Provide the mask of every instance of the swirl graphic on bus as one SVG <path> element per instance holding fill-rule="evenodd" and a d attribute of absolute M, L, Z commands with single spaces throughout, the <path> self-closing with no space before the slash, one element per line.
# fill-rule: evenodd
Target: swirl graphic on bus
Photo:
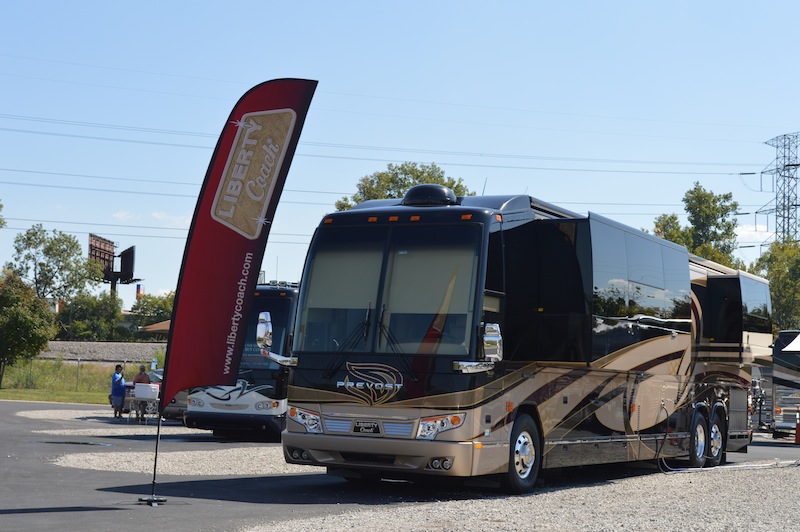
<path fill-rule="evenodd" d="M 403 386 L 403 376 L 400 371 L 390 365 L 371 363 L 352 363 L 348 362 L 346 366 L 349 373 L 343 380 L 336 383 L 337 389 L 343 389 L 354 396 L 361 403 L 368 405 L 377 405 L 386 403 L 395 397 Z"/>

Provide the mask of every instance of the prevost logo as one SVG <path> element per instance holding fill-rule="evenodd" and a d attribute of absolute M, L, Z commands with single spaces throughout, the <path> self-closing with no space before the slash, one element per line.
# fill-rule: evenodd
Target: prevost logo
<path fill-rule="evenodd" d="M 288 143 L 295 125 L 296 113 L 291 109 L 281 109 L 243 114 L 241 119 L 232 123 L 237 129 L 235 139 L 224 168 L 222 177 L 212 205 L 212 218 L 245 237 L 254 240 L 258 238 L 264 226 L 270 222 L 265 217 L 271 198 L 277 174 L 281 168 Z"/>
<path fill-rule="evenodd" d="M 338 390 L 343 390 L 352 395 L 361 403 L 368 405 L 384 404 L 395 397 L 403 386 L 403 374 L 395 368 L 386 364 L 368 363 L 352 363 L 348 362 L 346 366 L 349 374 L 343 380 L 337 381 L 336 386 Z"/>

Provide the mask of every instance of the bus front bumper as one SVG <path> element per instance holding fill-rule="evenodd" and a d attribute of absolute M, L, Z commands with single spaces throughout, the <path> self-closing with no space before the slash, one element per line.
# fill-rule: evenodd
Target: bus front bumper
<path fill-rule="evenodd" d="M 390 476 L 416 475 L 420 474 L 459 477 L 465 477 L 500 472 L 477 467 L 479 460 L 488 460 L 483 464 L 497 463 L 499 457 L 508 455 L 508 445 L 487 446 L 479 443 L 465 442 L 417 440 L 301 433 L 283 431 L 282 436 L 284 455 L 287 463 L 324 466 L 332 470 L 372 470 Z M 504 463 L 500 470 L 507 467 Z"/>

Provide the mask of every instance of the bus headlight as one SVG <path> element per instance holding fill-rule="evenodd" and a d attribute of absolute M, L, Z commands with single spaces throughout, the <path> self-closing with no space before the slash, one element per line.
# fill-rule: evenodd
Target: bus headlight
<path fill-rule="evenodd" d="M 288 412 L 289 418 L 298 423 L 304 426 L 304 427 L 308 433 L 323 433 L 320 415 L 315 412 L 295 407 L 289 407 Z"/>
<path fill-rule="evenodd" d="M 439 433 L 459 427 L 463 424 L 466 414 L 461 413 L 459 414 L 451 414 L 440 416 L 430 417 L 421 419 L 417 433 L 417 439 L 434 440 Z"/>

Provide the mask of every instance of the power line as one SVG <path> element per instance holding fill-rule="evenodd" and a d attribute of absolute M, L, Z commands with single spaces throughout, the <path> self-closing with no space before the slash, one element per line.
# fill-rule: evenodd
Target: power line
<path fill-rule="evenodd" d="M 488 110 L 533 114 L 580 117 L 654 123 L 681 124 L 696 126 L 730 127 L 758 129 L 776 129 L 771 126 L 761 126 L 734 124 L 723 124 L 633 117 L 625 116 L 604 115 L 535 109 L 524 109 L 509 107 L 474 104 L 467 104 L 449 101 L 434 101 L 369 94 L 361 94 L 322 90 L 318 93 L 352 97 L 360 100 L 369 99 L 401 102 L 406 103 Z M 171 72 L 160 72 L 103 65 L 99 65 L 8 54 L 0 54 L 0 57 L 4 57 L 34 61 L 132 73 L 158 76 L 229 84 L 239 86 L 246 86 L 246 82 L 227 79 L 219 79 L 188 75 Z M 67 83 L 72 82 L 61 80 L 52 80 Z M 128 90 L 137 90 L 128 88 L 122 88 Z"/>
<path fill-rule="evenodd" d="M 336 143 L 328 143 L 301 141 L 299 145 L 327 148 L 372 151 L 379 151 L 413 153 L 492 158 L 581 162 L 627 164 L 669 165 L 690 166 L 758 166 L 751 163 L 710 162 L 700 162 L 616 159 L 544 156 L 540 155 L 530 155 L 438 150 L 419 148 L 407 148 Z M 150 128 L 123 125 L 73 121 L 29 116 L 0 114 L 0 118 L 71 125 L 83 127 L 111 129 L 128 131 L 211 138 L 217 138 L 217 135 L 196 132 Z M 34 134 L 71 136 L 69 134 L 1 128 L 3 130 Z M 91 137 L 85 137 L 94 140 L 107 140 L 125 142 L 129 139 L 108 139 L 104 137 Z M 211 149 L 210 147 L 193 145 L 177 145 L 183 147 Z"/>
<path fill-rule="evenodd" d="M 24 183 L 4 181 L 0 181 L 0 184 L 35 187 L 53 189 L 76 190 L 82 191 L 99 192 L 121 194 L 128 194 L 165 197 L 173 197 L 192 198 L 197 199 L 197 195 L 187 194 L 178 194 L 159 192 L 155 192 L 124 190 L 102 189 L 95 188 L 45 184 L 28 183 Z M 329 203 L 311 202 L 306 202 L 286 200 L 281 200 L 282 203 L 306 205 L 333 206 Z"/>
<path fill-rule="evenodd" d="M 9 128 L 0 128 L 0 131 L 5 131 L 19 133 L 43 135 L 70 138 L 74 138 L 86 140 L 95 140 L 111 142 L 119 142 L 139 144 L 152 145 L 187 148 L 198 149 L 211 150 L 212 146 L 206 146 L 182 144 L 162 142 L 131 139 L 124 139 L 81 135 L 64 133 L 46 132 Z"/>
<path fill-rule="evenodd" d="M 109 227 L 163 230 L 188 232 L 188 228 L 174 228 L 154 226 L 150 226 L 123 224 L 100 223 L 92 222 L 81 222 L 58 220 L 41 220 L 24 218 L 6 217 L 4 219 L 8 221 L 30 222 L 39 223 L 67 224 L 78 225 L 85 225 Z M 311 238 L 311 234 L 280 233 L 274 232 L 270 232 L 271 235 L 305 237 Z"/>
<path fill-rule="evenodd" d="M 6 181 L 0 181 L 0 184 L 48 188 L 55 188 L 96 192 L 100 192 L 174 197 L 197 198 L 195 194 L 174 194 L 159 192 L 133 191 L 125 190 L 104 189 L 35 183 L 25 183 Z M 107 176 L 96 176 L 80 174 L 35 171 L 15 169 L 0 168 L 1 171 L 19 172 L 52 175 L 114 180 L 149 182 L 164 184 L 191 185 L 200 186 L 196 184 L 181 182 L 169 182 L 157 180 L 139 180 L 131 178 L 118 178 Z M 647 203 L 601 202 L 558 201 L 553 203 L 568 205 L 578 205 L 627 206 L 670 207 L 674 208 L 683 206 L 679 204 Z M 353 193 L 326 191 L 290 189 L 283 189 L 287 192 L 317 194 L 350 195 Z M 287 200 L 280 200 L 284 203 L 326 206 L 331 206 L 331 203 L 311 202 L 303 202 Z M 754 204 L 741 204 L 740 207 L 756 207 L 761 206 Z"/>
<path fill-rule="evenodd" d="M 113 236 L 131 238 L 142 238 L 146 239 L 150 238 L 155 239 L 161 239 L 186 240 L 186 236 L 174 236 L 162 235 L 140 234 L 116 233 L 111 233 L 103 232 L 104 236 Z M 308 241 L 297 242 L 289 241 L 274 241 L 270 240 L 269 244 L 299 244 L 308 245 Z M 76 235 L 87 235 L 95 232 L 88 232 L 72 230 L 64 230 L 60 232 Z M 0 230 L 26 231 L 31 228 L 17 227 L 7 227 L 0 228 Z M 273 233 L 276 235 L 279 233 Z"/>
<path fill-rule="evenodd" d="M 58 176 L 87 178 L 92 179 L 122 181 L 126 181 L 144 183 L 153 183 L 164 184 L 183 185 L 195 187 L 200 187 L 202 184 L 195 182 L 183 182 L 160 180 L 152 180 L 136 178 L 127 178 L 108 176 L 103 176 L 84 174 L 30 170 L 11 168 L 0 168 L 0 171 Z M 324 194 L 341 195 L 350 195 L 354 193 L 350 192 L 320 191 L 314 189 L 314 191 L 284 188 L 283 190 L 288 192 Z"/>

